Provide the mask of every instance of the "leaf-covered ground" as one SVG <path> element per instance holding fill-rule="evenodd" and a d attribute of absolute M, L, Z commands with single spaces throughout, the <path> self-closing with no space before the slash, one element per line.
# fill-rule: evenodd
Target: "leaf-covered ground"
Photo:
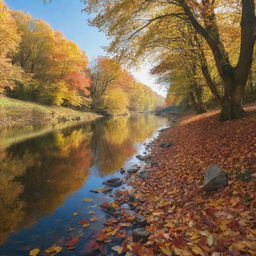
<path fill-rule="evenodd" d="M 117 211 L 122 211 L 122 215 L 118 214 L 108 220 L 102 233 L 99 234 L 97 239 L 87 246 L 96 247 L 103 251 L 103 245 L 109 242 L 114 237 L 121 239 L 121 244 L 111 248 L 115 253 L 126 255 L 141 255 L 145 256 L 156 255 L 204 255 L 221 256 L 256 255 L 256 111 L 256 107 L 249 107 L 247 116 L 241 119 L 223 123 L 219 122 L 215 112 L 185 118 L 173 128 L 163 131 L 157 139 L 151 145 L 151 158 L 158 162 L 152 166 L 147 165 L 145 169 L 150 169 L 150 176 L 146 181 L 136 176 L 130 180 L 133 190 L 119 191 L 116 200 L 110 205 Z M 205 192 L 203 188 L 203 181 L 205 170 L 211 164 L 217 164 L 228 172 L 230 185 L 215 192 Z M 148 219 L 146 228 L 151 234 L 146 242 L 134 242 L 129 227 L 135 215 L 144 215 Z M 128 203 L 135 212 L 120 210 L 123 203 Z M 247 170 L 253 171 L 249 179 L 242 179 L 242 173 Z M 161 148 L 160 143 L 172 141 L 172 148 Z"/>

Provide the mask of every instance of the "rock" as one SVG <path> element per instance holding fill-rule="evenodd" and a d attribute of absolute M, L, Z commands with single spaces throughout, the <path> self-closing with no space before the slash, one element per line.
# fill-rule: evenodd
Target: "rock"
<path fill-rule="evenodd" d="M 90 190 L 91 193 L 99 193 L 99 191 L 97 190 Z"/>
<path fill-rule="evenodd" d="M 143 179 L 148 179 L 149 175 L 149 171 L 143 171 L 139 173 L 139 177 Z"/>
<path fill-rule="evenodd" d="M 144 228 L 137 228 L 133 230 L 133 240 L 134 242 L 143 241 L 141 242 L 146 242 L 151 233 Z"/>
<path fill-rule="evenodd" d="M 121 175 L 122 174 L 126 173 L 125 172 L 125 171 L 122 167 L 120 170 Z"/>
<path fill-rule="evenodd" d="M 163 131 L 168 130 L 168 128 L 163 128 L 157 131 L 161 132 L 159 133 L 165 132 Z"/>
<path fill-rule="evenodd" d="M 172 146 L 172 143 L 170 142 L 165 142 L 159 145 L 161 146 L 159 147 L 168 148 Z"/>
<path fill-rule="evenodd" d="M 102 183 L 105 185 L 111 187 L 117 187 L 122 185 L 123 183 L 123 181 L 119 178 L 112 178 Z"/>
<path fill-rule="evenodd" d="M 136 216 L 134 220 L 133 219 L 132 224 L 136 226 L 143 227 L 147 225 L 147 221 L 145 217 L 142 215 L 138 215 L 140 216 Z"/>
<path fill-rule="evenodd" d="M 132 174 L 137 173 L 139 169 L 129 169 L 127 172 L 130 174 Z"/>
<path fill-rule="evenodd" d="M 218 189 L 228 185 L 228 176 L 226 172 L 217 165 L 213 164 L 215 165 L 211 165 L 207 168 L 204 179 L 204 189 L 209 192 L 212 191 L 218 190 Z"/>
<path fill-rule="evenodd" d="M 243 173 L 239 172 L 237 172 L 236 177 L 237 179 L 242 181 L 245 182 L 250 182 L 253 178 L 253 171 L 249 170 L 244 171 Z"/>
<path fill-rule="evenodd" d="M 141 161 L 144 161 L 144 157 L 140 155 L 138 155 L 135 157 Z"/>
<path fill-rule="evenodd" d="M 109 187 L 105 188 L 103 188 L 102 191 L 104 194 L 111 193 L 113 189 Z"/>

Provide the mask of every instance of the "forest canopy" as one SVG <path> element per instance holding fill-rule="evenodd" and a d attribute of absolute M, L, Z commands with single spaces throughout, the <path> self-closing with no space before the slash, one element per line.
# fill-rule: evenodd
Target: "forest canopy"
<path fill-rule="evenodd" d="M 13 11 L 8 8 L 3 0 L 0 0 L 0 20 L 1 24 L 0 35 L 0 92 L 10 97 L 50 105 L 54 105 L 70 107 L 88 111 L 91 110 L 109 114 L 126 113 L 129 111 L 147 111 L 155 109 L 158 104 L 163 104 L 163 99 L 145 85 L 136 81 L 136 79 L 115 60 L 104 56 L 100 56 L 90 64 L 86 53 L 75 43 L 67 39 L 60 31 L 56 31 L 48 24 L 44 20 L 33 18 L 32 16 L 21 11 Z M 136 96 L 136 103 L 133 101 Z"/>
<path fill-rule="evenodd" d="M 159 76 L 161 82 L 175 85 L 170 87 L 169 96 L 179 102 L 191 103 L 199 114 L 205 110 L 203 103 L 210 100 L 221 107 L 221 119 L 226 120 L 243 117 L 244 113 L 242 102 L 246 96 L 255 98 L 255 83 L 253 79 L 254 72 L 251 68 L 253 59 L 256 25 L 254 0 L 227 0 L 223 1 L 209 0 L 160 0 L 150 1 L 138 0 L 134 1 L 126 0 L 109 1 L 105 0 L 85 0 L 85 11 L 96 16 L 89 23 L 104 32 L 112 40 L 107 48 L 109 53 L 113 54 L 127 64 L 142 63 L 147 59 L 156 64 L 153 73 Z"/>

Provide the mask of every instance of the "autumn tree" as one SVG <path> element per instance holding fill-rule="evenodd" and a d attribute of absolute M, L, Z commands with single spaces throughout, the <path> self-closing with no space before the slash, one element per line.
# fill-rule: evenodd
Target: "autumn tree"
<path fill-rule="evenodd" d="M 55 31 L 45 21 L 38 19 L 34 19 L 31 15 L 23 13 L 22 11 L 12 11 L 11 13 L 21 39 L 18 50 L 13 55 L 11 59 L 13 64 L 20 66 L 30 79 L 16 83 L 14 90 L 9 91 L 8 95 L 27 100 L 31 100 L 43 103 L 70 106 L 79 106 L 87 104 L 87 99 L 90 94 L 89 88 L 90 86 L 90 80 L 88 74 L 88 61 L 84 52 L 73 42 L 66 39 L 61 32 Z"/>
<path fill-rule="evenodd" d="M 97 58 L 91 68 L 91 79 L 92 83 L 91 90 L 91 94 L 93 102 L 92 104 L 93 108 L 97 108 L 97 106 L 101 103 L 102 99 L 105 94 L 108 87 L 112 85 L 115 81 L 116 82 L 119 77 L 121 73 L 121 66 L 115 61 L 109 58 L 105 57 L 102 56 Z"/>
<path fill-rule="evenodd" d="M 11 14 L 11 12 L 5 4 L 3 0 L 0 0 L 0 24 L 1 22 L 0 31 L 0 93 L 6 87 L 13 86 L 15 79 L 19 78 L 22 74 L 22 70 L 18 66 L 14 66 L 11 62 L 11 56 L 18 50 L 18 46 L 20 41 L 20 37 L 16 23 Z"/>
<path fill-rule="evenodd" d="M 245 87 L 251 67 L 253 55 L 253 51 L 255 36 L 255 7 L 254 0 L 242 0 L 241 3 L 237 0 L 224 1 L 206 0 L 201 1 L 185 0 L 175 0 L 171 1 L 167 0 L 146 1 L 142 0 L 136 1 L 122 0 L 111 2 L 106 0 L 102 1 L 96 0 L 86 0 L 86 10 L 90 13 L 97 13 L 96 18 L 91 23 L 107 33 L 107 35 L 113 39 L 108 49 L 108 51 L 131 61 L 141 59 L 158 48 L 157 43 L 164 38 L 170 36 L 167 34 L 159 34 L 157 29 L 163 22 L 168 30 L 176 25 L 175 24 L 181 20 L 186 20 L 204 40 L 210 49 L 214 59 L 224 92 L 221 96 L 221 120 L 227 120 L 243 116 L 242 100 Z M 240 48 L 237 61 L 233 64 L 230 58 L 230 54 L 223 39 L 223 32 L 220 28 L 220 17 L 222 13 L 229 14 L 223 22 L 226 24 L 233 22 L 233 27 L 240 26 Z M 158 38 L 154 43 L 150 45 L 145 42 L 152 37 L 157 34 Z M 240 17 L 240 21 L 229 18 L 237 12 Z M 174 39 L 173 34 L 169 37 Z"/>

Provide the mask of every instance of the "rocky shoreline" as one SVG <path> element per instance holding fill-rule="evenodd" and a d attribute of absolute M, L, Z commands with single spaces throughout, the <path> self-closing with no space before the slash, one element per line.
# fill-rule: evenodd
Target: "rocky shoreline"
<path fill-rule="evenodd" d="M 177 126 L 162 130 L 157 138 L 146 146 L 149 151 L 148 155 L 136 157 L 142 162 L 139 166 L 126 171 L 120 170 L 124 175 L 123 179 L 113 179 L 106 183 L 122 184 L 127 183 L 129 187 L 125 189 L 117 189 L 114 193 L 114 201 L 101 204 L 108 218 L 101 232 L 88 244 L 86 255 L 123 255 L 127 256 L 154 255 L 206 255 L 217 256 L 256 255 L 256 228 L 255 223 L 256 215 L 255 211 L 256 201 L 256 165 L 253 155 L 247 150 L 255 147 L 255 136 L 241 144 L 244 135 L 255 134 L 253 123 L 255 123 L 255 116 L 253 112 L 243 119 L 225 123 L 219 123 L 214 113 L 183 119 Z M 236 130 L 236 135 L 232 140 L 228 139 L 231 127 Z M 239 157 L 244 160 L 239 162 L 234 151 L 238 149 L 238 144 L 240 150 Z M 223 133 L 226 137 L 223 142 Z M 217 146 L 221 143 L 221 148 Z"/>

